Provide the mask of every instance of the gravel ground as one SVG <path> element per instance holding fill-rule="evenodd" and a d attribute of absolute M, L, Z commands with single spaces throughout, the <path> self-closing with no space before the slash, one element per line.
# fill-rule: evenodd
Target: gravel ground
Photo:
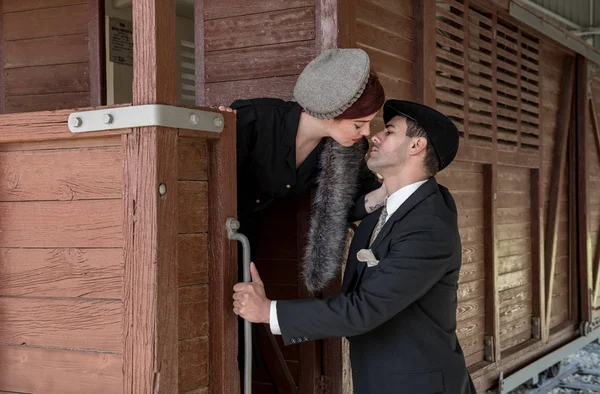
<path fill-rule="evenodd" d="M 564 365 L 573 364 L 578 364 L 583 368 L 592 369 L 600 371 L 600 344 L 596 343 L 591 343 L 579 351 L 567 357 L 560 362 Z M 566 382 L 574 382 L 600 385 L 600 376 L 584 375 L 572 375 L 565 379 Z M 548 392 L 548 394 L 583 394 L 600 393 L 599 391 L 579 390 L 575 390 L 563 388 L 556 388 Z M 510 392 L 510 394 L 525 394 L 529 391 L 523 386 L 522 386 Z"/>

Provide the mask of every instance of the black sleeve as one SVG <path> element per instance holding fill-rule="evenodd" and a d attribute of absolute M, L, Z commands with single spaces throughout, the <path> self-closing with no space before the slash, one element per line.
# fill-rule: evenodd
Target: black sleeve
<path fill-rule="evenodd" d="M 372 330 L 403 310 L 427 293 L 445 274 L 454 256 L 454 245 L 447 235 L 450 230 L 436 218 L 432 220 L 424 219 L 420 228 L 412 228 L 400 236 L 391 246 L 391 250 L 376 266 L 363 268 L 372 271 L 371 275 L 361 283 L 360 291 L 336 295 L 323 300 L 317 299 L 283 300 L 276 303 L 278 321 L 284 342 L 287 346 L 294 337 L 306 337 L 310 340 L 335 337 L 345 337 L 359 335 Z"/>
<path fill-rule="evenodd" d="M 236 140 L 237 162 L 238 173 L 245 163 L 246 160 L 250 154 L 254 149 L 257 135 L 256 134 L 255 125 L 257 116 L 254 106 L 250 100 L 236 100 L 231 105 L 232 109 L 237 110 L 236 117 Z"/>
<path fill-rule="evenodd" d="M 350 209 L 349 218 L 351 222 L 361 220 L 368 215 L 365 208 L 365 195 L 381 186 L 381 182 L 377 176 L 367 166 L 365 157 L 361 161 L 359 173 L 359 192 L 355 199 L 354 206 Z M 368 149 L 368 142 L 365 137 L 360 143 L 367 144 L 364 150 Z"/>

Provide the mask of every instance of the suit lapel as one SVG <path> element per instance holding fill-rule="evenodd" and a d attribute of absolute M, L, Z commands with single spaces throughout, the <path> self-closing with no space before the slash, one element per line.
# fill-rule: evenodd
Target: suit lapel
<path fill-rule="evenodd" d="M 356 279 L 358 264 L 363 264 L 358 261 L 356 254 L 361 249 L 368 248 L 368 243 L 378 220 L 381 209 L 379 209 L 366 217 L 362 220 L 353 237 L 349 251 L 348 259 L 342 284 L 342 289 L 344 292 L 350 287 L 353 278 Z"/>
<path fill-rule="evenodd" d="M 438 185 L 435 179 L 432 177 L 415 191 L 390 217 L 380 231 L 370 248 L 374 252 L 381 242 L 389 233 L 394 224 L 402 219 L 405 215 L 426 198 L 438 190 Z M 358 275 L 355 287 L 359 284 L 364 270 L 367 264 L 363 262 L 358 262 L 357 271 L 358 269 Z M 373 230 L 377 221 L 376 219 L 371 228 Z"/>

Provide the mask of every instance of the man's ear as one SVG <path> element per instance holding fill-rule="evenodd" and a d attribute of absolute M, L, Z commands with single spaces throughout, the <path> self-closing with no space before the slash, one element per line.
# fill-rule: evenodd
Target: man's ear
<path fill-rule="evenodd" d="M 416 155 L 425 150 L 427 146 L 427 139 L 423 137 L 418 137 L 413 140 L 409 151 L 411 155 Z"/>

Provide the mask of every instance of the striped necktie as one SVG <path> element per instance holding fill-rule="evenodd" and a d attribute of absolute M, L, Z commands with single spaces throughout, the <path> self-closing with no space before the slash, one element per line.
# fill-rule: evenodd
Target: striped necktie
<path fill-rule="evenodd" d="M 384 226 L 387 215 L 387 208 L 385 202 L 378 221 L 374 229 L 370 240 L 369 247 L 371 246 L 379 233 L 382 227 Z"/>

